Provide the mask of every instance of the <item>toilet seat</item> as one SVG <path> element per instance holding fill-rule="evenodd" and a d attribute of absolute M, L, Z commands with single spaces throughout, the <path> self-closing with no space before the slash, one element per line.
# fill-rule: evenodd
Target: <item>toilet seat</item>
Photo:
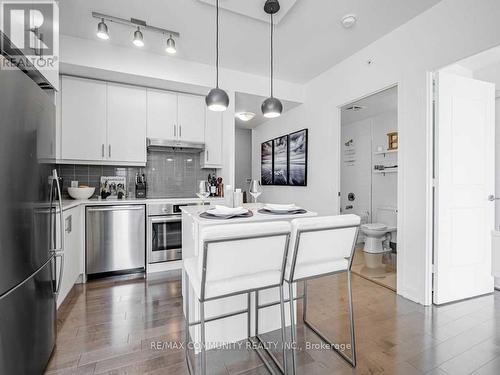
<path fill-rule="evenodd" d="M 387 226 L 385 224 L 381 223 L 369 223 L 361 225 L 362 228 L 369 230 L 378 230 L 382 231 L 383 230 L 387 230 Z"/>

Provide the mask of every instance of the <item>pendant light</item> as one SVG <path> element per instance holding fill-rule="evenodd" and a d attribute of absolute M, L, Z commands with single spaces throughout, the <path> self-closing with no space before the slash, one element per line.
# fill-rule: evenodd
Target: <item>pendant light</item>
<path fill-rule="evenodd" d="M 270 97 L 268 98 L 262 103 L 261 108 L 264 117 L 269 118 L 273 118 L 278 117 L 282 114 L 283 106 L 279 99 L 273 97 L 273 77 L 274 79 L 273 65 L 274 61 L 273 57 L 273 28 L 274 30 L 273 15 L 279 11 L 280 7 L 278 0 L 267 0 L 264 6 L 264 9 L 267 14 L 270 14 L 270 23 L 271 27 L 270 34 L 270 44 L 271 48 L 270 53 L 271 60 L 270 89 Z"/>
<path fill-rule="evenodd" d="M 226 110 L 229 105 L 229 98 L 226 92 L 219 88 L 219 0 L 216 0 L 216 87 L 210 90 L 208 94 L 205 99 L 206 104 L 209 110 L 218 112 Z"/>

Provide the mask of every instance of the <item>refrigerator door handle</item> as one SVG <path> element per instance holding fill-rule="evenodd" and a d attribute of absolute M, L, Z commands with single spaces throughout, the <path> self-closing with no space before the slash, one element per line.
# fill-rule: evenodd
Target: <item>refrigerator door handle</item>
<path fill-rule="evenodd" d="M 64 269 L 64 221 L 62 201 L 61 187 L 60 186 L 57 171 L 55 168 L 53 171 L 53 180 L 55 181 L 57 190 L 59 208 L 60 222 L 60 248 L 53 249 L 52 252 L 54 256 L 56 270 L 57 272 L 57 258 L 60 258 L 60 263 L 58 279 L 55 292 L 56 300 L 59 293 L 62 281 Z"/>
<path fill-rule="evenodd" d="M 57 280 L 56 287 L 54 291 L 56 302 L 58 297 L 62 283 L 62 280 L 64 268 L 64 253 L 61 251 L 54 251 L 54 264 L 55 270 L 57 273 L 57 261 L 58 257 L 60 260 L 59 275 L 57 276 Z"/>

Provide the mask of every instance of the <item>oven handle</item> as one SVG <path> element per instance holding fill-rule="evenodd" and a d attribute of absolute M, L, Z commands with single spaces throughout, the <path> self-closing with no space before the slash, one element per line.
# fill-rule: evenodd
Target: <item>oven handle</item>
<path fill-rule="evenodd" d="M 181 216 L 177 215 L 172 215 L 174 216 L 164 217 L 149 217 L 149 221 L 152 223 L 168 223 L 181 221 Z"/>

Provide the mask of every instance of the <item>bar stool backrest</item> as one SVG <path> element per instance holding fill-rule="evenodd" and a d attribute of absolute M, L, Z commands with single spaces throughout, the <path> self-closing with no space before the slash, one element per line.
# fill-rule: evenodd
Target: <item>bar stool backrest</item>
<path fill-rule="evenodd" d="M 309 277 L 318 276 L 350 269 L 360 222 L 360 217 L 356 215 L 337 215 L 333 216 L 316 217 L 296 219 L 292 221 L 292 234 L 287 261 L 285 279 L 289 281 L 295 281 Z M 296 272 L 298 268 L 301 272 Z"/>
<path fill-rule="evenodd" d="M 197 258 L 202 283 L 227 280 L 231 282 L 238 277 L 252 276 L 265 273 L 269 276 L 273 272 L 272 279 L 276 286 L 282 283 L 291 229 L 290 223 L 283 221 L 271 222 L 215 225 L 203 228 L 200 235 L 203 246 L 203 254 Z"/>

